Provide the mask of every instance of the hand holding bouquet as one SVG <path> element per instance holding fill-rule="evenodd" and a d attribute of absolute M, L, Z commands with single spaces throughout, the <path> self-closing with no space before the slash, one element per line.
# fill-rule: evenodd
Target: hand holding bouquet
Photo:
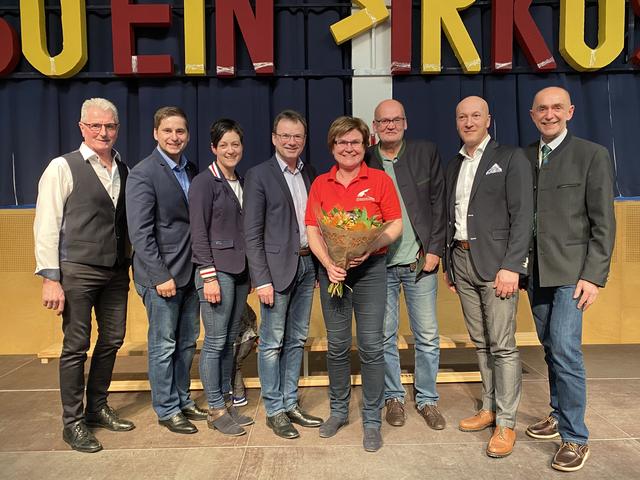
<path fill-rule="evenodd" d="M 330 258 L 338 266 L 346 270 L 352 260 L 362 256 L 367 253 L 370 247 L 386 229 L 386 225 L 376 218 L 368 216 L 366 209 L 357 208 L 351 211 L 346 211 L 340 208 L 335 207 L 328 212 L 322 210 L 318 215 L 318 224 L 327 247 Z M 344 284 L 339 282 L 329 284 L 328 292 L 332 296 L 342 297 Z"/>

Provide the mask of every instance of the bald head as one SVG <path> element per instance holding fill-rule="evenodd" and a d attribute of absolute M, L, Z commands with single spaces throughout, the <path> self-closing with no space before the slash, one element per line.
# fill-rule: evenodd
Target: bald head
<path fill-rule="evenodd" d="M 476 149 L 488 135 L 488 130 L 490 123 L 490 117 L 488 104 L 483 98 L 476 96 L 469 96 L 460 101 L 456 108 L 456 124 L 459 135 L 465 146 L 466 152 L 472 156 Z"/>
<path fill-rule="evenodd" d="M 405 112 L 403 105 L 399 101 L 392 99 L 388 99 L 379 103 L 374 112 L 373 130 L 378 136 L 383 149 L 396 152 L 402 144 L 402 143 L 407 124 Z"/>
<path fill-rule="evenodd" d="M 568 91 L 560 87 L 553 86 L 542 89 L 535 96 L 530 114 L 533 121 L 541 135 L 543 141 L 548 144 L 563 133 L 567 127 L 567 122 L 573 117 L 574 107 L 571 103 L 570 95 Z"/>

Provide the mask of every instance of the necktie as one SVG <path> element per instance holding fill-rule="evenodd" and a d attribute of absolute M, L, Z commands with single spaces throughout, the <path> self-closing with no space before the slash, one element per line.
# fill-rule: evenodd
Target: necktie
<path fill-rule="evenodd" d="M 548 157 L 552 150 L 547 144 L 543 145 L 541 149 L 541 153 L 542 165 L 544 165 L 548 163 Z"/>

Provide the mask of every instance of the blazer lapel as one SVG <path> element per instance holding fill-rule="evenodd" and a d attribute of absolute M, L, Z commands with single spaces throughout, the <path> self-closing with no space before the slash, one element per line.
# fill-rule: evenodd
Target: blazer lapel
<path fill-rule="evenodd" d="M 451 188 L 448 189 L 448 193 L 447 204 L 450 212 L 453 216 L 455 209 L 455 195 L 457 182 L 463 159 L 461 155 L 457 154 L 455 158 L 451 161 L 456 162 L 453 168 L 453 172 L 450 181 Z M 451 217 L 454 218 L 454 216 Z"/>
<path fill-rule="evenodd" d="M 241 212 L 242 208 L 236 195 L 225 176 L 222 173 L 219 167 L 215 161 L 207 169 L 213 174 L 215 181 L 220 182 L 227 193 L 232 199 Z M 240 181 L 240 185 L 243 186 L 243 181 L 236 171 L 236 178 Z"/>
<path fill-rule="evenodd" d="M 494 151 L 497 146 L 497 142 L 490 140 L 485 149 L 479 162 L 478 168 L 475 175 L 473 183 L 471 192 L 470 193 L 469 202 L 471 202 L 479 187 L 480 182 L 482 181 L 489 166 L 494 157 Z"/>
<path fill-rule="evenodd" d="M 280 187 L 285 195 L 292 210 L 295 212 L 295 208 L 292 196 L 287 183 L 284 177 L 283 171 L 281 170 L 280 165 L 277 160 L 275 156 L 273 156 L 270 161 L 270 165 L 272 170 L 272 173 L 276 179 L 277 182 Z"/>

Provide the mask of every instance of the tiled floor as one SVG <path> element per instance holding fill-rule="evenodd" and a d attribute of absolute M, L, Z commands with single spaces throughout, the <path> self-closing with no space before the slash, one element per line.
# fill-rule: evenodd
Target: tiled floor
<path fill-rule="evenodd" d="M 524 389 L 518 416 L 517 443 L 513 455 L 504 459 L 490 459 L 484 452 L 490 432 L 464 433 L 457 429 L 457 422 L 474 411 L 480 392 L 480 384 L 439 384 L 440 406 L 448 423 L 446 430 L 438 432 L 430 430 L 409 402 L 407 423 L 402 429 L 383 425 L 382 432 L 385 446 L 376 454 L 363 452 L 359 408 L 361 399 L 359 387 L 354 389 L 351 402 L 350 423 L 333 438 L 320 440 L 316 429 L 301 429 L 301 438 L 291 441 L 276 438 L 265 425 L 265 413 L 256 390 L 249 390 L 249 404 L 242 412 L 256 417 L 256 423 L 245 436 L 229 438 L 199 423 L 200 433 L 180 437 L 157 425 L 148 392 L 116 393 L 110 395 L 110 404 L 138 426 L 132 432 L 120 433 L 98 430 L 97 435 L 106 449 L 96 454 L 83 454 L 71 451 L 61 439 L 60 410 L 56 361 L 43 365 L 32 356 L 0 356 L 0 479 L 214 479 L 425 479 L 535 479 L 544 478 L 607 479 L 640 479 L 640 345 L 625 346 L 586 346 L 585 356 L 589 380 L 587 421 L 591 434 L 591 457 L 583 470 L 572 474 L 556 472 L 548 466 L 557 446 L 557 441 L 537 441 L 525 436 L 524 427 L 547 412 L 548 392 L 544 359 L 539 347 L 522 348 Z M 329 413 L 326 387 L 301 388 L 300 401 L 306 411 L 324 417 Z M 145 358 L 118 358 L 115 379 L 145 378 Z M 474 366 L 474 353 L 469 350 L 442 352 L 441 367 L 452 370 Z M 312 360 L 312 367 L 321 371 L 323 358 L 317 354 Z M 199 404 L 205 405 L 202 391 L 193 393 Z M 403 354 L 403 364 L 411 365 L 410 355 Z M 255 363 L 247 365 L 250 375 L 255 374 Z"/>

